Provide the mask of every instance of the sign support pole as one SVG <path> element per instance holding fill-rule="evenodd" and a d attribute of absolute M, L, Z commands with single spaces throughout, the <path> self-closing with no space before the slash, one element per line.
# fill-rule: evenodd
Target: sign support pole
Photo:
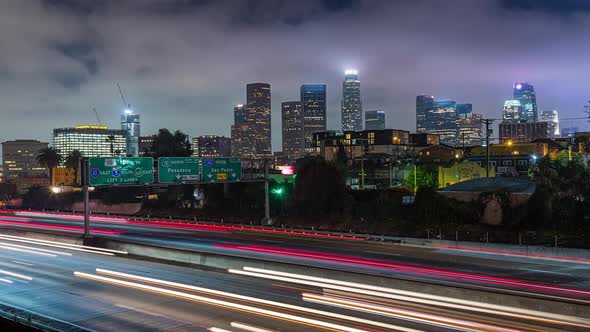
<path fill-rule="evenodd" d="M 84 203 L 84 238 L 90 237 L 90 232 L 89 228 L 90 220 L 90 216 L 89 193 L 89 160 L 85 158 L 81 160 L 82 166 L 81 178 L 82 178 L 83 189 Z"/>
<path fill-rule="evenodd" d="M 89 196 L 89 188 L 87 184 L 85 184 L 83 188 L 84 196 L 84 237 L 86 238 L 90 236 L 89 226 L 90 218 Z"/>
<path fill-rule="evenodd" d="M 269 170 L 268 159 L 264 159 L 264 166 L 265 194 L 265 211 L 264 224 L 267 225 L 272 225 L 272 220 L 270 216 L 270 211 L 269 190 Z"/>

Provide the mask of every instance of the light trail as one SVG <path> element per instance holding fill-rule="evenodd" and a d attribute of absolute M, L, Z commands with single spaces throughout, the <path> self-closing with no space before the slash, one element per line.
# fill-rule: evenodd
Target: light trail
<path fill-rule="evenodd" d="M 0 282 L 4 282 L 7 283 L 12 284 L 14 283 L 10 280 L 2 278 L 0 278 Z"/>
<path fill-rule="evenodd" d="M 232 331 L 220 328 L 215 327 L 212 327 L 208 328 L 208 331 L 213 332 L 232 332 Z"/>
<path fill-rule="evenodd" d="M 590 259 L 558 256 L 537 254 L 525 253 L 503 250 L 487 249 L 475 248 L 460 246 L 454 246 L 434 244 L 433 243 L 432 247 L 442 249 L 457 251 L 471 252 L 483 254 L 496 255 L 519 257 L 535 259 L 546 260 L 569 262 L 585 264 L 590 264 Z"/>
<path fill-rule="evenodd" d="M 8 271 L 2 270 L 0 270 L 0 274 L 2 274 L 29 281 L 33 280 L 33 278 L 20 274 Z"/>
<path fill-rule="evenodd" d="M 270 317 L 277 319 L 294 322 L 305 325 L 331 330 L 347 332 L 366 332 L 366 330 L 351 327 L 299 316 L 266 309 L 263 309 L 247 305 L 239 304 L 223 300 L 219 300 L 192 294 L 170 290 L 158 287 L 111 278 L 75 271 L 74 275 L 81 278 L 108 283 L 112 284 L 160 294 L 183 299 L 231 309 L 255 314 Z"/>
<path fill-rule="evenodd" d="M 379 297 L 403 301 L 477 312 L 523 319 L 539 321 L 552 324 L 576 326 L 590 329 L 590 320 L 576 317 L 505 306 L 458 299 L 413 292 L 378 287 L 366 285 L 362 288 L 343 286 L 346 282 L 329 279 L 312 277 L 282 272 L 245 267 L 248 271 L 229 269 L 228 272 L 241 275 L 244 275 L 266 279 L 282 281 L 311 286 Z M 256 272 L 251 271 L 264 271 L 264 273 Z"/>
<path fill-rule="evenodd" d="M 106 255 L 121 254 L 126 255 L 128 252 L 123 251 L 94 247 L 81 245 L 71 244 L 60 242 L 22 237 L 0 234 L 0 239 L 11 241 L 22 242 L 32 244 L 36 244 L 44 246 L 63 248 L 70 250 L 87 252 Z"/>
<path fill-rule="evenodd" d="M 350 316 L 314 309 L 293 305 L 267 300 L 246 296 L 220 291 L 199 287 L 146 277 L 97 268 L 96 273 L 139 281 L 176 288 L 197 292 L 201 292 L 214 295 L 260 304 L 303 312 L 333 318 L 344 320 L 356 323 L 363 324 L 405 332 L 419 332 L 419 330 L 412 329 L 394 325 L 356 317 Z"/>
<path fill-rule="evenodd" d="M 48 224 L 44 223 L 30 222 L 25 222 L 5 220 L 0 220 L 0 225 L 4 225 L 13 226 L 34 228 L 36 227 L 41 228 L 54 229 L 68 231 L 81 232 L 84 230 L 82 227 L 74 226 L 68 226 Z M 109 230 L 95 229 L 93 228 L 89 230 L 94 233 L 100 234 L 113 235 L 119 235 L 124 234 L 124 232 Z"/>
<path fill-rule="evenodd" d="M 34 250 L 36 251 L 49 253 L 58 255 L 71 256 L 73 255 L 70 253 L 63 252 L 51 250 L 44 249 L 32 247 L 25 246 L 14 244 L 4 242 L 0 242 L 0 245 L 9 246 L 18 248 Z"/>
<path fill-rule="evenodd" d="M 231 321 L 230 326 L 241 330 L 252 332 L 276 332 L 278 331 L 261 328 L 246 324 L 238 322 L 232 322 Z"/>
<path fill-rule="evenodd" d="M 13 251 L 26 253 L 40 256 L 49 257 L 55 258 L 58 255 L 40 252 L 31 250 L 23 249 L 7 246 L 0 246 L 1 249 L 4 249 Z"/>
<path fill-rule="evenodd" d="M 343 263 L 352 265 L 390 270 L 398 272 L 407 273 L 454 280 L 459 280 L 480 283 L 498 285 L 520 289 L 525 289 L 587 297 L 590 297 L 590 291 L 554 286 L 547 284 L 536 283 L 504 278 L 458 272 L 415 266 L 373 259 L 342 255 L 330 254 L 305 250 L 298 250 L 285 248 L 253 245 L 214 244 L 215 247 L 254 252 L 276 255 L 318 260 L 334 263 Z"/>
<path fill-rule="evenodd" d="M 369 313 L 379 315 L 425 324 L 429 324 L 440 327 L 467 332 L 485 331 L 494 332 L 518 332 L 522 330 L 509 329 L 494 325 L 478 323 L 463 319 L 450 318 L 439 315 L 428 314 L 421 312 L 395 308 L 358 301 L 352 301 L 336 297 L 305 293 L 302 294 L 304 301 L 316 303 Z"/>

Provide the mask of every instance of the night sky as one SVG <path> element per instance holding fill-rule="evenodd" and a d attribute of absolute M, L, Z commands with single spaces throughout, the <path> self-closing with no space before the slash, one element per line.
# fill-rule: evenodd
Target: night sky
<path fill-rule="evenodd" d="M 280 150 L 280 102 L 299 99 L 299 86 L 304 83 L 326 83 L 328 87 L 328 128 L 340 129 L 340 102 L 344 69 L 359 69 L 364 110 L 381 109 L 386 111 L 388 127 L 415 130 L 415 96 L 422 93 L 474 104 L 474 111 L 498 118 L 505 99 L 511 98 L 513 81 L 528 81 L 535 85 L 540 110 L 559 109 L 561 117 L 582 117 L 584 106 L 590 98 L 589 80 L 590 66 L 590 0 L 442 0 L 376 1 L 264 0 L 260 1 L 120 0 L 1 0 L 0 5 L 0 140 L 19 138 L 50 140 L 52 128 L 97 123 L 91 108 L 96 107 L 104 124 L 118 128 L 123 105 L 115 84 L 120 83 L 128 100 L 142 116 L 142 134 L 152 134 L 159 128 L 179 129 L 192 136 L 208 134 L 230 135 L 233 105 L 245 102 L 245 83 L 260 81 L 270 83 L 272 88 L 273 150 Z M 575 125 L 588 130 L 586 122 L 565 121 L 561 127 Z"/>

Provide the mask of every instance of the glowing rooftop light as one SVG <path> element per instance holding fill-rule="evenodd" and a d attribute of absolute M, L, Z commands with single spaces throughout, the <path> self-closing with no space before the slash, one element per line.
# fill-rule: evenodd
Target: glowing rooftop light
<path fill-rule="evenodd" d="M 131 114 L 134 112 L 130 109 L 125 109 L 124 112 L 126 114 Z"/>
<path fill-rule="evenodd" d="M 515 86 L 517 90 L 523 89 L 522 88 L 522 84 L 521 83 L 517 83 Z"/>
<path fill-rule="evenodd" d="M 358 71 L 355 69 L 349 69 L 345 71 L 345 75 L 358 75 Z"/>

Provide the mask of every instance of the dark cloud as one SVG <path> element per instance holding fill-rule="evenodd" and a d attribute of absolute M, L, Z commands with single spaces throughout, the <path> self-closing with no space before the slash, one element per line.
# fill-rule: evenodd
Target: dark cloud
<path fill-rule="evenodd" d="M 326 83 L 328 92 L 328 127 L 339 128 L 343 70 L 352 66 L 360 70 L 364 109 L 385 109 L 389 127 L 414 129 L 414 95 L 424 93 L 474 104 L 474 110 L 498 118 L 504 99 L 510 97 L 512 83 L 517 80 L 530 81 L 536 86 L 540 110 L 560 109 L 562 117 L 580 117 L 588 95 L 586 79 L 581 73 L 590 72 L 587 37 L 590 32 L 590 14 L 585 1 L 419 0 L 406 1 L 378 0 L 108 0 L 101 1 L 67 0 L 6 0 L 0 2 L 0 85 L 2 125 L 0 139 L 27 138 L 49 139 L 52 128 L 95 122 L 94 106 L 106 124 L 116 128 L 123 107 L 116 86 L 119 82 L 128 100 L 141 113 L 143 133 L 152 133 L 161 127 L 183 130 L 191 135 L 210 134 L 229 135 L 233 105 L 245 102 L 245 84 L 261 80 L 272 84 L 273 146 L 280 149 L 280 102 L 299 98 L 299 86 L 304 83 Z"/>

